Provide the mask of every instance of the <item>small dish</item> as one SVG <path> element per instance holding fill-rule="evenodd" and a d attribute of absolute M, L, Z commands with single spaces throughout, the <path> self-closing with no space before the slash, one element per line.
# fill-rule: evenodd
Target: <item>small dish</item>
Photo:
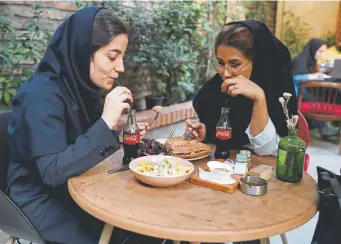
<path fill-rule="evenodd" d="M 246 176 L 240 179 L 240 190 L 244 193 L 250 195 L 258 196 L 263 195 L 267 193 L 267 181 L 257 176 Z"/>
<path fill-rule="evenodd" d="M 235 180 L 232 178 L 233 172 L 233 168 L 228 164 L 223 163 L 215 161 L 210 161 L 206 164 L 209 168 L 211 173 L 214 180 L 222 183 L 223 184 L 229 184 L 229 182 L 233 182 Z"/>

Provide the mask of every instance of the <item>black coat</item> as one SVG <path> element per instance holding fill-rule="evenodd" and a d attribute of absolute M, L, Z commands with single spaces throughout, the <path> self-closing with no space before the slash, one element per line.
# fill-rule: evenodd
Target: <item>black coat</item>
<path fill-rule="evenodd" d="M 84 8 L 63 22 L 54 35 L 35 73 L 18 91 L 12 103 L 13 114 L 8 126 L 10 151 L 10 160 L 8 172 L 8 195 L 25 214 L 47 242 L 76 244 L 97 243 L 102 227 L 102 223 L 81 210 L 73 201 L 68 193 L 67 182 L 70 177 L 80 175 L 120 148 L 116 137 L 100 117 L 102 110 L 99 98 L 98 90 L 92 83 L 89 76 L 89 67 L 91 51 L 91 37 L 93 20 L 99 8 Z"/>

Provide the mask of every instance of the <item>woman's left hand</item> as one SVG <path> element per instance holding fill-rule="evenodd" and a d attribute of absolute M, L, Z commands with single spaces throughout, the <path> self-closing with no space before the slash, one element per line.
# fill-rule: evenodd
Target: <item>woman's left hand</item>
<path fill-rule="evenodd" d="M 242 95 L 254 101 L 258 101 L 264 99 L 265 99 L 265 95 L 263 89 L 253 82 L 241 75 L 239 75 L 239 76 L 231 78 L 225 80 L 221 86 L 222 93 L 223 92 L 225 92 L 234 97 L 240 95 Z"/>
<path fill-rule="evenodd" d="M 149 130 L 151 128 L 147 125 L 149 124 L 145 122 L 139 122 L 141 123 L 137 123 L 138 127 L 140 131 L 140 138 L 142 139 Z"/>

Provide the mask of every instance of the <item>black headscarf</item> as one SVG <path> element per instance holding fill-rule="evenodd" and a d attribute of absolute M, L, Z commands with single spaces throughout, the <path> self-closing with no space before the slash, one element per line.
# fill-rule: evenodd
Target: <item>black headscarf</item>
<path fill-rule="evenodd" d="M 327 42 L 323 40 L 314 38 L 307 42 L 307 43 L 304 47 L 303 51 L 296 56 L 292 61 L 291 66 L 291 72 L 293 75 L 300 74 L 307 74 L 316 72 L 316 64 L 317 60 L 315 58 L 316 51 L 323 45 L 327 44 Z"/>
<path fill-rule="evenodd" d="M 228 24 L 241 24 L 249 28 L 253 35 L 254 42 L 253 49 L 253 67 L 250 80 L 256 83 L 264 90 L 266 98 L 269 115 L 276 128 L 277 133 L 283 137 L 289 134 L 286 124 L 286 119 L 278 99 L 286 92 L 291 93 L 292 97 L 289 103 L 289 113 L 297 114 L 297 104 L 292 76 L 289 72 L 290 58 L 290 54 L 286 46 L 275 37 L 263 23 L 251 20 L 235 22 Z M 201 89 L 193 102 L 193 105 L 200 119 L 206 126 L 207 133 L 205 141 L 214 142 L 215 138 L 215 130 L 221 114 L 221 109 L 224 105 L 227 94 L 221 92 L 221 85 L 223 81 L 217 73 L 213 78 L 206 83 Z M 232 138 L 229 140 L 230 148 L 239 148 L 249 143 L 249 139 L 245 132 L 250 123 L 251 119 L 253 105 L 253 101 L 243 96 L 234 97 L 228 96 L 228 106 L 230 110 L 229 117 L 232 127 Z"/>
<path fill-rule="evenodd" d="M 93 24 L 96 14 L 101 8 L 90 7 L 81 9 L 71 16 L 61 24 L 55 33 L 44 55 L 32 80 L 39 79 L 41 74 L 49 72 L 51 76 L 56 76 L 63 84 L 69 94 L 77 104 L 79 108 L 80 120 L 83 126 L 84 132 L 92 125 L 94 121 L 98 119 L 100 115 L 97 108 L 100 107 L 99 88 L 93 84 L 90 78 L 90 61 L 91 55 L 92 33 Z"/>
<path fill-rule="evenodd" d="M 76 12 L 62 23 L 54 34 L 50 43 L 36 71 L 30 79 L 26 81 L 22 87 L 18 90 L 17 94 L 12 103 L 13 115 L 10 123 L 9 130 L 12 139 L 11 146 L 16 153 L 16 157 L 20 158 L 31 159 L 37 156 L 58 152 L 64 149 L 67 144 L 62 138 L 68 137 L 71 142 L 79 135 L 86 132 L 93 123 L 100 118 L 102 111 L 99 95 L 99 88 L 94 85 L 90 79 L 90 66 L 93 24 L 96 14 L 101 8 L 94 8 L 84 8 Z M 55 125 L 54 120 L 59 120 L 60 113 L 65 116 L 62 126 L 67 126 L 71 122 L 80 126 L 76 127 L 64 137 L 57 134 L 57 128 L 51 129 Z"/>

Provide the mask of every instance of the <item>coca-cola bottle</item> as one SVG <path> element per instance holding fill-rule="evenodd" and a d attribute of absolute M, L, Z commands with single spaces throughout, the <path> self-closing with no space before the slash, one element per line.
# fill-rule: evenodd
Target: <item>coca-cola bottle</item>
<path fill-rule="evenodd" d="M 138 153 L 140 145 L 140 131 L 137 124 L 136 119 L 136 112 L 135 110 L 131 110 L 128 115 L 128 117 L 126 125 L 123 131 L 123 148 L 124 150 L 123 165 L 126 165 L 130 163 L 130 162 L 138 157 Z"/>
<path fill-rule="evenodd" d="M 219 121 L 216 127 L 216 145 L 215 158 L 218 159 L 228 159 L 230 155 L 230 153 L 228 145 L 228 141 L 232 136 L 232 128 L 230 124 L 228 116 L 229 112 L 229 108 L 225 107 L 224 106 L 221 110 L 221 116 Z"/>

